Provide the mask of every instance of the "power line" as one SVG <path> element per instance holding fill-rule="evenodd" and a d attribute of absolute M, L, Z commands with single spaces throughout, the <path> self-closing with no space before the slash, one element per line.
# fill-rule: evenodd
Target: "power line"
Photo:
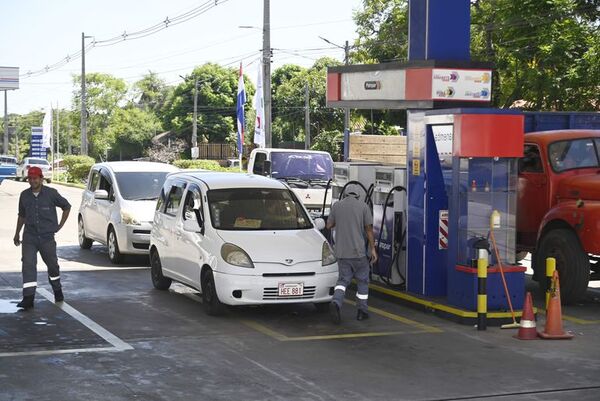
<path fill-rule="evenodd" d="M 126 30 L 121 34 L 107 39 L 99 40 L 94 39 L 84 50 L 87 53 L 97 47 L 106 47 L 115 45 L 125 41 L 137 40 L 157 33 L 167 28 L 181 24 L 197 17 L 207 12 L 211 9 L 230 0 L 209 0 L 204 3 L 188 11 L 171 18 L 167 17 L 162 21 L 146 28 L 128 33 Z M 75 60 L 79 59 L 82 55 L 82 51 L 80 50 L 70 54 L 58 61 L 43 68 L 33 71 L 29 71 L 19 76 L 25 79 L 41 75 L 60 68 L 65 65 Z"/>

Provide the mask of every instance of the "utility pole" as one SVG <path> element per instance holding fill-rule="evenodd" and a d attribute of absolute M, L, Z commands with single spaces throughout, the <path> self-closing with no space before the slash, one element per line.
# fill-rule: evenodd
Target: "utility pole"
<path fill-rule="evenodd" d="M 71 140 L 72 130 L 71 121 L 69 118 L 68 123 L 67 144 L 67 149 L 68 155 L 72 155 L 72 147 Z"/>
<path fill-rule="evenodd" d="M 59 121 L 60 115 L 60 110 L 58 102 L 57 101 L 56 128 L 56 160 L 60 160 L 60 125 L 59 127 L 60 119 Z M 54 171 L 54 167 L 53 165 L 53 169 Z"/>
<path fill-rule="evenodd" d="M 310 125 L 310 115 L 309 102 L 310 98 L 309 97 L 309 86 L 307 83 L 305 86 L 305 150 L 309 150 L 311 146 Z"/>
<path fill-rule="evenodd" d="M 3 153 L 7 155 L 8 155 L 8 117 L 7 96 L 7 90 L 5 90 L 4 93 L 4 130 L 3 149 Z"/>
<path fill-rule="evenodd" d="M 81 151 L 81 155 L 88 155 L 88 146 L 87 123 L 87 118 L 86 95 L 86 85 L 85 62 L 85 39 L 91 36 L 86 36 L 82 31 L 82 38 L 81 36 L 82 46 L 82 50 L 81 58 L 82 62 L 81 85 Z"/>
<path fill-rule="evenodd" d="M 268 149 L 272 147 L 272 112 L 271 89 L 271 56 L 272 56 L 270 40 L 270 0 L 263 0 L 263 52 L 263 88 L 264 92 L 263 96 L 264 100 L 264 113 L 265 145 Z"/>
<path fill-rule="evenodd" d="M 351 108 L 348 107 L 344 108 L 344 134 L 345 136 L 349 136 L 350 124 L 350 109 Z M 349 49 L 350 49 L 348 40 L 347 42 L 346 40 L 345 43 L 344 49 L 345 55 L 344 59 L 345 65 L 349 65 Z"/>
<path fill-rule="evenodd" d="M 197 154 L 193 152 L 195 152 L 194 148 L 197 148 L 198 145 L 197 140 L 197 110 L 198 88 L 198 80 L 196 77 L 194 85 L 194 104 L 193 117 L 192 140 L 192 158 L 195 159 L 197 158 Z"/>
<path fill-rule="evenodd" d="M 19 151 L 18 134 L 18 130 L 15 128 L 17 127 L 11 127 L 13 128 L 12 131 L 15 141 L 15 157 L 17 160 L 18 162 L 19 158 Z"/>

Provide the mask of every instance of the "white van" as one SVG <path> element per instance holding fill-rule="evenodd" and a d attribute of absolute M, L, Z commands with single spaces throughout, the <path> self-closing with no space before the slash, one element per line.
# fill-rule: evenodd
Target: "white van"
<path fill-rule="evenodd" d="M 112 263 L 122 263 L 124 254 L 147 254 L 149 250 L 151 226 L 158 196 L 168 174 L 180 170 L 173 166 L 162 163 L 127 161 L 125 162 L 108 162 L 95 164 L 90 171 L 87 186 L 83 194 L 78 216 L 78 234 L 79 244 L 82 249 L 89 249 L 94 241 L 107 245 L 109 258 Z"/>
<path fill-rule="evenodd" d="M 206 312 L 212 315 L 221 313 L 224 305 L 250 305 L 280 303 L 315 303 L 318 308 L 324 308 L 330 302 L 338 276 L 337 262 L 329 245 L 319 231 L 325 225 L 322 219 L 312 221 L 305 208 L 288 186 L 281 182 L 256 175 L 212 172 L 180 172 L 168 176 L 159 199 L 152 229 L 150 252 L 152 282 L 156 289 L 167 290 L 174 280 L 201 291 Z"/>

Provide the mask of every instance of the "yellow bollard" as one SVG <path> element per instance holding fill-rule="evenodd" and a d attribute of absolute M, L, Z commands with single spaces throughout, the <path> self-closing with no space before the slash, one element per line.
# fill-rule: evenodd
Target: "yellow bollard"
<path fill-rule="evenodd" d="M 487 324 L 487 280 L 487 276 L 488 260 L 485 258 L 479 258 L 477 261 L 478 291 L 477 300 L 477 328 L 479 331 L 486 330 Z"/>
<path fill-rule="evenodd" d="M 556 259 L 552 257 L 546 258 L 546 273 L 547 287 L 545 300 L 546 310 L 547 310 L 551 294 L 553 290 L 552 285 L 553 287 L 553 280 L 552 280 L 554 272 L 556 269 Z"/>

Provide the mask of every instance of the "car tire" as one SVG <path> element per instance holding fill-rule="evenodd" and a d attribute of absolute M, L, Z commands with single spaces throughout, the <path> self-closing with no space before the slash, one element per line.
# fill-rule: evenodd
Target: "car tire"
<path fill-rule="evenodd" d="M 325 313 L 329 311 L 329 308 L 330 302 L 321 302 L 319 303 L 314 303 L 314 305 L 317 311 L 317 313 Z"/>
<path fill-rule="evenodd" d="M 78 239 L 79 245 L 81 249 L 85 249 L 87 250 L 91 248 L 94 241 L 85 236 L 85 229 L 83 219 L 82 217 L 79 217 L 78 222 Z"/>
<path fill-rule="evenodd" d="M 545 272 L 546 258 L 553 257 L 556 259 L 556 267 L 558 271 L 560 279 L 560 286 L 561 300 L 563 304 L 569 304 L 574 303 L 583 298 L 587 290 L 589 284 L 590 274 L 590 265 L 588 256 L 583 249 L 575 232 L 569 229 L 554 229 L 545 234 L 542 238 L 536 253 L 536 267 L 538 278 L 545 277 Z M 540 287 L 545 293 L 547 287 L 547 279 L 539 279 Z"/>
<path fill-rule="evenodd" d="M 111 226 L 108 231 L 107 238 L 108 255 L 111 263 L 116 264 L 122 264 L 124 257 L 121 253 L 119 249 L 117 237 L 113 227 Z"/>
<path fill-rule="evenodd" d="M 46 180 L 48 184 L 51 184 L 52 182 L 52 180 L 50 179 L 48 179 Z"/>
<path fill-rule="evenodd" d="M 223 314 L 225 310 L 225 306 L 219 299 L 217 293 L 213 275 L 212 271 L 208 270 L 203 274 L 202 279 L 202 297 L 204 309 L 207 314 L 211 316 L 218 316 Z"/>
<path fill-rule="evenodd" d="M 153 250 L 150 255 L 151 275 L 152 283 L 155 288 L 163 291 L 168 290 L 172 283 L 171 279 L 164 276 L 162 270 L 162 266 L 159 254 L 157 250 Z"/>

